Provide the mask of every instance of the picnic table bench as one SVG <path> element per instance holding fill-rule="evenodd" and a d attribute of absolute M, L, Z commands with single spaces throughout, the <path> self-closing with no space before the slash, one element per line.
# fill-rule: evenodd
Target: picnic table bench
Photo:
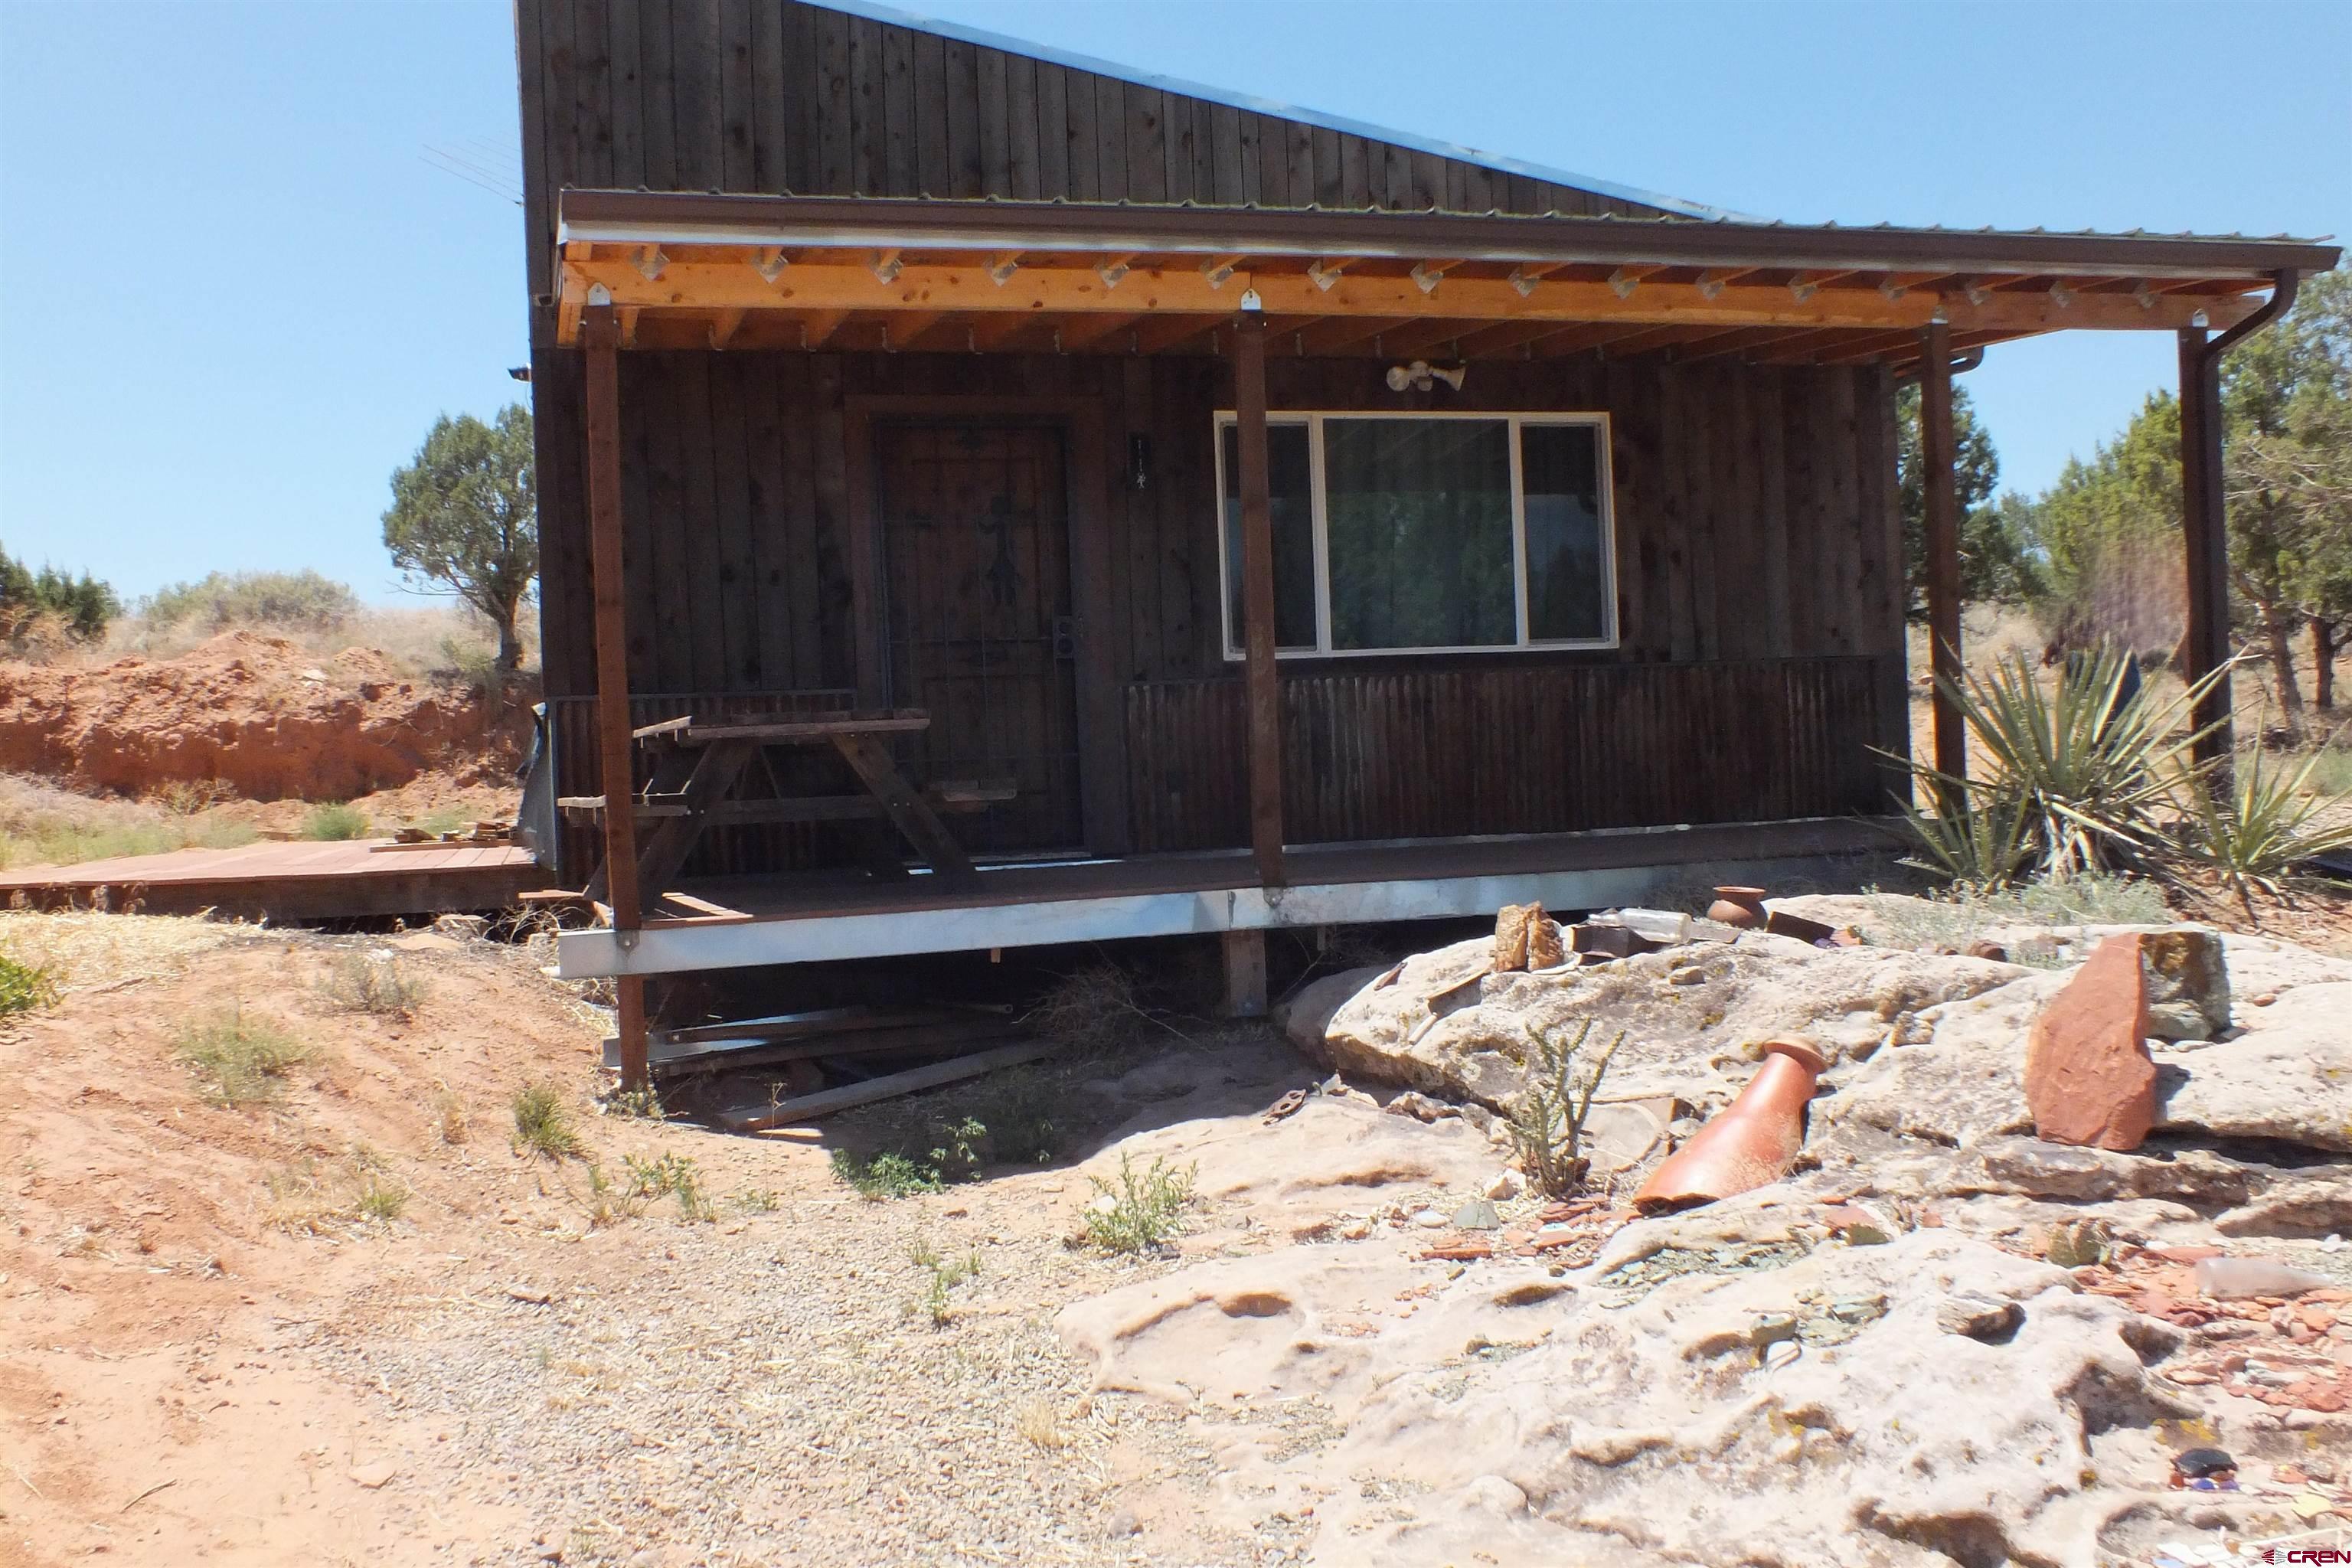
<path fill-rule="evenodd" d="M 971 859 L 940 819 L 943 813 L 981 810 L 1016 794 L 1010 783 L 972 780 L 940 783 L 919 791 L 906 779 L 888 752 L 886 736 L 922 731 L 931 724 L 929 713 L 916 709 L 877 712 L 836 712 L 768 721 L 674 719 L 633 730 L 633 740 L 655 752 L 650 781 L 632 803 L 637 821 L 656 824 L 638 850 L 638 885 L 647 910 L 663 897 L 705 830 L 720 826 L 862 821 L 890 825 L 933 873 L 953 883 L 968 883 L 977 876 Z M 756 758 L 769 746 L 830 748 L 845 762 L 863 793 L 740 799 L 735 792 Z M 887 835 L 877 835 L 868 847 L 868 863 L 877 875 L 905 877 L 908 870 Z M 562 797 L 557 804 L 566 811 L 599 813 L 608 808 L 607 795 Z M 603 899 L 607 879 L 600 865 L 584 895 L 593 901 Z"/>

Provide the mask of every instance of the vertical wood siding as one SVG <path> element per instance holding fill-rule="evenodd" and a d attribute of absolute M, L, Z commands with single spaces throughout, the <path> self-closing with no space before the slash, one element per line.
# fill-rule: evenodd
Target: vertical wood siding
<path fill-rule="evenodd" d="M 1505 668 L 1286 675 L 1282 682 L 1286 838 L 1297 844 L 1780 819 L 1885 810 L 1890 776 L 1874 754 L 1876 659 L 1836 658 L 1660 666 Z M 1139 852 L 1244 847 L 1247 841 L 1246 738 L 1241 687 L 1231 679 L 1134 683 L 1128 689 L 1129 798 Z"/>

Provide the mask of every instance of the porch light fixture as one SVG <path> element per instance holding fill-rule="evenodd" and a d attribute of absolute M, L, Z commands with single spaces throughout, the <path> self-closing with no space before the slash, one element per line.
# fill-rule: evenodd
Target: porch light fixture
<path fill-rule="evenodd" d="M 1457 393 L 1461 391 L 1466 376 L 1466 366 L 1435 367 L 1424 361 L 1415 360 L 1409 365 L 1400 364 L 1390 367 L 1386 374 L 1386 384 L 1391 391 L 1401 393 L 1409 390 L 1425 392 L 1432 390 L 1434 383 L 1443 382 Z"/>

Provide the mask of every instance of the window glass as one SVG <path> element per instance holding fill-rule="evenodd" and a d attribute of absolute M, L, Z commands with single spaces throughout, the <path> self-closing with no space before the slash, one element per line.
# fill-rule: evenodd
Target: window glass
<path fill-rule="evenodd" d="M 1607 624 L 1600 493 L 1599 431 L 1591 425 L 1521 425 L 1521 465 L 1525 510 L 1528 632 L 1530 641 L 1594 639 L 1605 637 Z"/>
<path fill-rule="evenodd" d="M 1309 428 L 1300 424 L 1270 424 L 1267 428 L 1269 511 L 1273 544 L 1276 644 L 1279 648 L 1312 649 L 1318 644 Z M 1244 564 L 1237 428 L 1229 423 L 1221 431 L 1227 601 L 1233 646 L 1238 649 L 1245 641 L 1243 584 Z"/>
<path fill-rule="evenodd" d="M 1333 418 L 1324 424 L 1325 473 L 1332 647 L 1338 650 L 1494 646 L 1517 642 L 1508 424 L 1502 420 Z"/>

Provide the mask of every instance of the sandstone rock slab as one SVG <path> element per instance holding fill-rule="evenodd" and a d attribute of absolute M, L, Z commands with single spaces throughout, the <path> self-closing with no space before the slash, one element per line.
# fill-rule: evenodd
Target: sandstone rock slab
<path fill-rule="evenodd" d="M 2146 1045 L 2149 1024 L 2142 937 L 2107 937 L 2035 1018 L 2030 1033 L 2024 1071 L 2025 1094 L 2038 1136 L 2048 1142 L 2126 1151 L 2137 1147 L 2156 1122 L 2158 1070 Z"/>

